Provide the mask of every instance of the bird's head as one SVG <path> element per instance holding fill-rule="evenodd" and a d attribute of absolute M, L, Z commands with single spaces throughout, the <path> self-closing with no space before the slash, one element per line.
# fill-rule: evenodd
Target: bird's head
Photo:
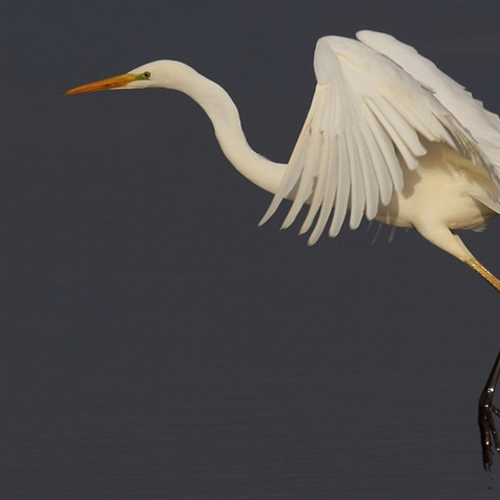
<path fill-rule="evenodd" d="M 127 89 L 139 89 L 151 87 L 176 88 L 176 83 L 183 73 L 188 70 L 194 71 L 187 66 L 180 62 L 167 60 L 160 60 L 146 64 L 134 69 L 127 73 L 113 77 L 83 85 L 72 89 L 64 93 L 67 95 L 92 92 L 104 90 Z"/>

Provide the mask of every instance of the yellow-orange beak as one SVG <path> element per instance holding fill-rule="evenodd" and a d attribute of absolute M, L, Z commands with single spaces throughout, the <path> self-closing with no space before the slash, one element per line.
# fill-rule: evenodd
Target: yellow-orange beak
<path fill-rule="evenodd" d="M 108 90 L 112 89 L 119 88 L 137 79 L 137 75 L 128 74 L 124 74 L 118 76 L 94 82 L 77 87 L 67 91 L 64 95 L 70 95 L 82 93 L 94 92 L 104 90 Z"/>

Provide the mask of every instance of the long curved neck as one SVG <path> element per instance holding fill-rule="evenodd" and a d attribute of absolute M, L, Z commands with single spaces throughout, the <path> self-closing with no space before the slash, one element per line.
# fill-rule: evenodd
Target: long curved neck
<path fill-rule="evenodd" d="M 173 88 L 186 94 L 201 106 L 212 122 L 217 139 L 225 156 L 239 172 L 256 185 L 272 193 L 276 193 L 283 177 L 286 165 L 270 161 L 255 152 L 249 145 L 243 132 L 237 108 L 227 92 L 214 82 L 201 75 L 187 65 L 182 65 L 177 84 Z"/>

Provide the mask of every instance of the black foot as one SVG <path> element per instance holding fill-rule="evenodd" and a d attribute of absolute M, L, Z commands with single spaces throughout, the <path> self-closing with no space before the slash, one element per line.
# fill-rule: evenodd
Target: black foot
<path fill-rule="evenodd" d="M 485 387 L 479 399 L 478 423 L 480 430 L 483 461 L 483 465 L 486 470 L 490 472 L 493 461 L 493 446 L 496 451 L 500 453 L 500 439 L 495 426 L 494 415 L 500 417 L 500 411 L 497 407 L 493 405 L 493 398 L 496 386 L 500 373 L 500 352 L 494 366 L 491 372 Z"/>
<path fill-rule="evenodd" d="M 490 471 L 493 462 L 492 458 L 493 452 L 493 444 L 496 451 L 500 453 L 500 442 L 493 416 L 494 414 L 500 417 L 500 411 L 491 402 L 493 398 L 494 390 L 490 392 L 484 391 L 481 395 L 479 402 L 478 422 L 480 429 L 483 460 L 483 465 L 486 470 Z"/>

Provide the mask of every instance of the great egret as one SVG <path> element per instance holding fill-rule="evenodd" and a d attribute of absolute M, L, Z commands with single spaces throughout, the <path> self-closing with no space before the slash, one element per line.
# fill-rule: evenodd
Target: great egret
<path fill-rule="evenodd" d="M 357 32 L 358 41 L 336 36 L 326 36 L 318 40 L 314 57 L 314 67 L 317 83 L 310 110 L 288 164 L 275 163 L 260 156 L 250 148 L 243 133 L 237 108 L 227 93 L 219 86 L 183 63 L 167 60 L 151 62 L 122 75 L 74 88 L 65 94 L 74 94 L 111 89 L 137 89 L 159 87 L 181 91 L 196 101 L 211 119 L 219 143 L 225 155 L 238 171 L 258 186 L 275 195 L 260 224 L 266 222 L 284 198 L 294 200 L 282 227 L 288 227 L 293 223 L 304 204 L 310 207 L 300 230 L 302 234 L 311 229 L 309 244 L 314 244 L 329 223 L 328 235 L 336 237 L 349 210 L 350 229 L 357 229 L 363 216 L 394 226 L 416 229 L 423 237 L 468 265 L 500 292 L 500 280 L 488 271 L 468 250 L 455 231 L 477 228 L 500 212 L 500 118 L 485 110 L 480 102 L 413 49 L 388 35 L 370 31 Z M 484 467 L 489 468 L 492 463 L 492 446 L 500 450 L 493 414 L 500 415 L 492 400 L 500 369 L 500 354 L 479 401 L 479 420 Z"/>

